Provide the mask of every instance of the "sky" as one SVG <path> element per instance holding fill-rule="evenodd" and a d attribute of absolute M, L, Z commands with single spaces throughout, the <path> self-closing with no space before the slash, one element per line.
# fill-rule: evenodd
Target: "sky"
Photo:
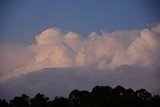
<path fill-rule="evenodd" d="M 44 0 L 36 0 L 32 1 L 28 0 L 1 0 L 0 12 L 1 20 L 0 18 L 1 27 L 0 25 L 1 31 L 0 29 L 1 38 L 1 42 L 5 42 L 20 43 L 26 45 L 34 42 L 34 36 L 38 34 L 44 30 L 51 27 L 56 27 L 68 30 L 74 31 L 83 35 L 86 35 L 94 31 L 98 32 L 102 29 L 108 31 L 122 30 L 131 29 L 145 28 L 155 24 L 159 21 L 160 17 L 159 10 L 159 4 L 160 4 L 159 0 L 120 0 L 122 1 L 116 0 L 99 0 L 101 1 L 93 0 Z"/>
<path fill-rule="evenodd" d="M 90 89 L 97 85 L 109 85 L 111 86 L 122 85 L 126 87 L 135 89 L 144 88 L 155 94 L 160 94 L 160 87 L 159 83 L 160 79 L 160 19 L 159 8 L 160 2 L 157 0 L 91 0 L 36 0 L 32 1 L 26 0 L 1 0 L 0 7 L 0 77 L 0 98 L 5 98 L 9 99 L 15 96 L 24 93 L 32 96 L 39 92 L 48 96 L 53 97 L 60 95 L 65 96 L 72 90 L 76 88 L 79 89 Z"/>

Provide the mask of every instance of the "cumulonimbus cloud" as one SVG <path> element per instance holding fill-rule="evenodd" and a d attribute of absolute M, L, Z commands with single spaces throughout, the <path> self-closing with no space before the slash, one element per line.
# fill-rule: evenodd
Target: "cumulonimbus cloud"
<path fill-rule="evenodd" d="M 35 37 L 37 43 L 25 47 L 30 54 L 29 56 L 31 57 L 29 63 L 20 67 L 16 68 L 13 72 L 9 72 L 7 75 L 3 76 L 1 80 L 3 81 L 9 78 L 32 72 L 41 70 L 45 68 L 49 68 L 82 67 L 92 67 L 100 69 L 106 69 L 113 70 L 123 65 L 139 67 L 145 68 L 148 67 L 156 67 L 160 66 L 160 24 L 150 29 L 124 31 L 106 32 L 102 31 L 100 35 L 95 32 L 93 32 L 87 36 L 83 36 L 74 32 L 70 31 L 64 31 L 60 29 L 56 28 L 51 28 L 47 29 L 40 34 Z M 18 56 L 15 57 L 18 58 Z"/>

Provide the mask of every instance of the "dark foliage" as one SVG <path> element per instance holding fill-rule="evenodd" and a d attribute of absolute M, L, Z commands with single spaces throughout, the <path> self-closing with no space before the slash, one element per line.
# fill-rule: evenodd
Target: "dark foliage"
<path fill-rule="evenodd" d="M 149 92 L 144 89 L 142 89 L 135 91 L 132 89 L 125 89 L 124 87 L 120 86 L 118 86 L 114 88 L 112 88 L 108 86 L 97 86 L 93 88 L 91 92 L 87 91 L 80 91 L 75 89 L 70 93 L 68 98 L 60 97 L 55 97 L 55 99 L 51 100 L 43 95 L 38 93 L 34 98 L 29 98 L 27 95 L 23 94 L 21 96 L 17 96 L 12 99 L 9 103 L 4 99 L 2 101 L 0 98 L 0 107 L 160 107 L 160 96 L 158 95 L 156 95 L 152 96 Z"/>

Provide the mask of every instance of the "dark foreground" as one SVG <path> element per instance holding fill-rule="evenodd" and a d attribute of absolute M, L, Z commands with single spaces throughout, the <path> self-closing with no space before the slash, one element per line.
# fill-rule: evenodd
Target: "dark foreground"
<path fill-rule="evenodd" d="M 126 89 L 121 86 L 118 86 L 114 88 L 112 88 L 108 86 L 97 86 L 93 88 L 91 92 L 83 90 L 84 91 L 75 90 L 77 89 L 74 90 L 70 93 L 68 98 L 60 97 L 55 97 L 55 99 L 51 100 L 43 95 L 38 93 L 34 98 L 29 98 L 27 95 L 23 94 L 21 96 L 17 96 L 13 99 L 8 102 L 7 103 L 5 99 L 0 99 L 0 107 L 160 107 L 160 96 L 158 95 L 152 95 L 144 89 L 142 89 L 135 91 L 132 89 Z"/>

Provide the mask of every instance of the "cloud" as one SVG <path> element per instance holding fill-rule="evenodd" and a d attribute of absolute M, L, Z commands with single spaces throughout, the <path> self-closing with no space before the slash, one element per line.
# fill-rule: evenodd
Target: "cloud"
<path fill-rule="evenodd" d="M 91 89 L 97 85 L 109 85 L 114 87 L 117 85 L 121 85 L 127 88 L 131 88 L 135 89 L 144 88 L 148 90 L 153 93 L 160 94 L 160 87 L 159 83 L 160 79 L 160 71 L 159 73 L 160 65 L 160 24 L 149 29 L 136 30 L 124 31 L 106 32 L 102 31 L 100 34 L 93 32 L 87 36 L 83 36 L 74 32 L 70 31 L 66 31 L 56 28 L 51 28 L 47 29 L 35 37 L 36 43 L 26 46 L 22 46 L 10 44 L 1 44 L 0 47 L 0 66 L 1 70 L 0 75 L 0 94 L 1 92 L 0 98 L 5 98 L 9 99 L 17 95 L 24 93 L 33 96 L 39 92 L 44 94 L 52 98 L 58 95 L 61 96 L 65 96 L 74 89 Z"/>
<path fill-rule="evenodd" d="M 159 83 L 160 79 L 160 74 L 158 69 L 148 69 L 137 67 L 126 66 L 122 66 L 109 73 L 106 69 L 101 70 L 94 68 L 80 68 L 82 67 L 76 68 L 52 68 L 44 69 L 38 72 L 34 72 L 15 78 L 10 79 L 0 84 L 0 97 L 1 99 L 5 98 L 9 100 L 10 99 L 11 99 L 15 96 L 20 95 L 24 93 L 30 96 L 30 97 L 34 97 L 37 93 L 41 93 L 51 98 L 51 99 L 55 97 L 56 96 L 63 96 L 68 97 L 68 95 L 71 91 L 75 89 L 84 90 L 90 90 L 97 85 L 108 85 L 114 87 L 118 85 L 122 85 L 126 88 L 131 88 L 135 90 L 142 88 L 146 88 L 145 89 L 153 94 L 160 94 L 160 87 Z"/>
<path fill-rule="evenodd" d="M 51 28 L 47 29 L 35 37 L 36 43 L 20 49 L 16 47 L 16 53 L 10 54 L 11 52 L 7 50 L 1 52 L 1 57 L 5 56 L 7 58 L 0 62 L 9 61 L 11 65 L 17 65 L 21 64 L 21 66 L 11 67 L 14 71 L 3 74 L 1 81 L 4 81 L 9 78 L 15 77 L 26 74 L 32 72 L 39 71 L 45 68 L 59 68 L 82 67 L 87 67 L 96 68 L 102 70 L 113 71 L 119 67 L 125 65 L 133 67 L 148 68 L 156 68 L 160 66 L 160 54 L 159 56 L 160 50 L 160 24 L 150 29 L 134 30 L 128 31 L 124 31 L 106 32 L 102 31 L 100 35 L 95 32 L 93 32 L 87 36 L 81 36 L 81 35 L 71 31 L 64 31 L 60 29 L 56 28 Z M 14 48 L 10 50 L 14 52 Z M 3 53 L 8 53 L 7 55 Z M 9 58 L 14 56 L 14 58 Z M 20 61 L 18 62 L 18 58 Z"/>
<path fill-rule="evenodd" d="M 0 73 L 0 77 L 2 81 L 4 77 L 5 79 L 6 77 L 6 75 L 11 74 L 12 74 L 15 69 L 20 67 L 23 66 L 30 64 L 30 62 L 33 58 L 33 55 L 31 51 L 30 51 L 25 47 L 13 44 L 10 44 L 6 43 L 4 44 L 0 44 L 0 70 L 1 70 Z"/>
<path fill-rule="evenodd" d="M 137 66 L 146 67 L 151 66 L 151 67 L 156 64 L 160 65 L 159 61 L 160 61 L 159 55 L 160 49 L 160 41 L 158 37 L 152 32 L 148 29 L 145 29 L 141 31 L 140 37 L 136 38 L 126 50 L 121 50 L 116 52 L 115 56 L 114 56 L 110 65 L 113 68 L 123 65 L 129 65 L 133 66 L 133 65 Z"/>

